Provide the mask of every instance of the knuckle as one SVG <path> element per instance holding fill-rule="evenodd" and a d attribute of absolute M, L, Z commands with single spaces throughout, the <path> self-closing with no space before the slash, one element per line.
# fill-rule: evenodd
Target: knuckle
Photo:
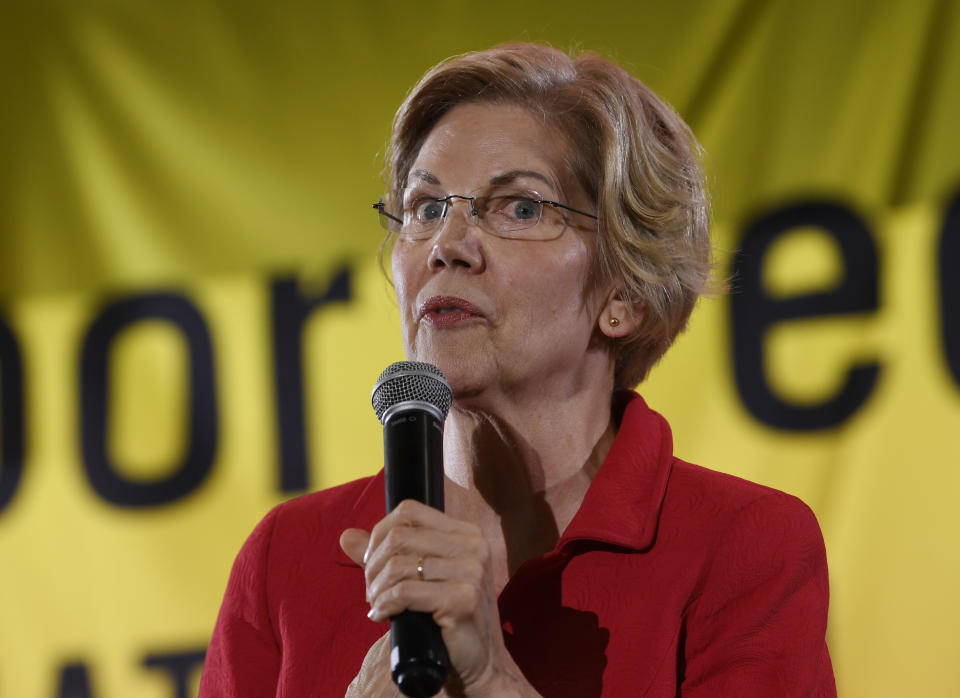
<path fill-rule="evenodd" d="M 412 521 L 417 509 L 417 501 L 406 499 L 402 501 L 394 508 L 393 513 L 397 519 L 404 523 L 408 523 Z"/>
<path fill-rule="evenodd" d="M 393 555 L 404 551 L 406 547 L 408 536 L 407 527 L 393 527 L 386 535 L 383 541 L 382 546 L 387 553 Z"/>
<path fill-rule="evenodd" d="M 385 595 L 389 600 L 399 602 L 404 602 L 409 598 L 410 586 L 410 582 L 407 580 L 401 580 L 390 588 Z"/>
<path fill-rule="evenodd" d="M 383 537 L 390 524 L 387 518 L 383 518 L 375 524 L 371 531 L 371 541 L 375 541 Z"/>
<path fill-rule="evenodd" d="M 403 575 L 400 563 L 396 557 L 391 557 L 385 564 L 381 573 L 382 576 L 385 580 L 390 581 L 401 578 Z"/>
<path fill-rule="evenodd" d="M 488 544 L 485 539 L 480 538 L 473 539 L 472 547 L 473 555 L 481 564 L 486 565 L 490 559 L 490 549 Z"/>
<path fill-rule="evenodd" d="M 467 613 L 472 613 L 478 604 L 479 595 L 476 586 L 469 584 L 459 584 L 455 593 L 457 604 Z"/>
<path fill-rule="evenodd" d="M 466 576 L 473 581 L 477 582 L 484 577 L 485 567 L 483 563 L 480 560 L 473 558 L 467 560 L 466 567 Z"/>

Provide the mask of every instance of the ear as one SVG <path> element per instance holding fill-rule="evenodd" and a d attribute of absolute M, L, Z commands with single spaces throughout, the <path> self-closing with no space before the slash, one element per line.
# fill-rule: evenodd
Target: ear
<path fill-rule="evenodd" d="M 634 305 L 623 300 L 618 297 L 618 292 L 613 291 L 599 314 L 598 323 L 600 331 L 605 335 L 613 339 L 629 336 L 638 328 L 642 317 L 642 310 Z"/>

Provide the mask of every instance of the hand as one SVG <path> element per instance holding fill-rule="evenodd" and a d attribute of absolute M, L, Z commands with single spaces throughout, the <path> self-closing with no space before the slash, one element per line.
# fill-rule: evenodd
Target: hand
<path fill-rule="evenodd" d="M 395 698 L 398 694 L 398 689 L 391 679 L 389 662 L 390 644 L 390 632 L 382 636 L 372 645 L 365 658 L 360 671 L 348 687 L 345 698 Z"/>
<path fill-rule="evenodd" d="M 491 570 L 490 546 L 476 525 L 457 520 L 421 503 L 406 499 L 375 526 L 371 533 L 357 529 L 346 529 L 339 542 L 345 553 L 364 569 L 371 620 L 380 622 L 405 610 L 430 612 L 441 630 L 454 673 L 445 688 L 454 695 L 473 696 L 536 695 L 504 646 Z M 372 668 L 367 663 L 381 661 L 372 648 L 357 679 Z M 384 663 L 382 671 L 389 681 L 389 666 Z M 422 565 L 423 580 L 418 575 L 418 565 Z"/>

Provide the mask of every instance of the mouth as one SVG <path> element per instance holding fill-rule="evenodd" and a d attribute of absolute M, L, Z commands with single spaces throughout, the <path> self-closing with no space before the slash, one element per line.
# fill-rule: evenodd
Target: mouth
<path fill-rule="evenodd" d="M 484 319 L 484 314 L 476 306 L 461 298 L 450 296 L 434 296 L 422 303 L 419 309 L 418 318 L 437 328 L 445 328 L 454 326 L 473 319 Z"/>

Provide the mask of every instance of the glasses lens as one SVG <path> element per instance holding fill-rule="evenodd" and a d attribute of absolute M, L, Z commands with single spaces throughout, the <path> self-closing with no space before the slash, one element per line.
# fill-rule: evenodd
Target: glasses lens
<path fill-rule="evenodd" d="M 396 199 L 390 194 L 385 194 L 373 207 L 377 209 L 379 222 L 382 227 L 392 233 L 399 233 L 401 228 L 402 219 L 401 217 L 402 213 L 396 203 Z"/>
<path fill-rule="evenodd" d="M 535 191 L 500 187 L 477 190 L 468 195 L 446 194 L 433 188 L 421 186 L 404 188 L 397 196 L 385 195 L 378 206 L 380 222 L 383 227 L 408 239 L 419 240 L 430 238 L 446 215 L 451 202 L 462 202 L 468 206 L 467 215 L 484 230 L 499 237 L 515 239 L 548 240 L 555 238 L 563 231 L 563 225 L 540 225 L 544 214 L 544 204 L 541 195 Z"/>
<path fill-rule="evenodd" d="M 402 220 L 401 235 L 413 239 L 421 239 L 429 237 L 443 218 L 445 214 L 447 204 L 442 193 L 421 187 L 411 187 L 403 190 L 401 194 L 402 203 L 400 216 Z"/>
<path fill-rule="evenodd" d="M 542 218 L 542 208 L 541 197 L 537 192 L 525 191 L 498 191 L 477 197 L 481 219 L 488 230 L 497 235 L 505 237 L 529 238 L 537 236 L 533 231 Z"/>

